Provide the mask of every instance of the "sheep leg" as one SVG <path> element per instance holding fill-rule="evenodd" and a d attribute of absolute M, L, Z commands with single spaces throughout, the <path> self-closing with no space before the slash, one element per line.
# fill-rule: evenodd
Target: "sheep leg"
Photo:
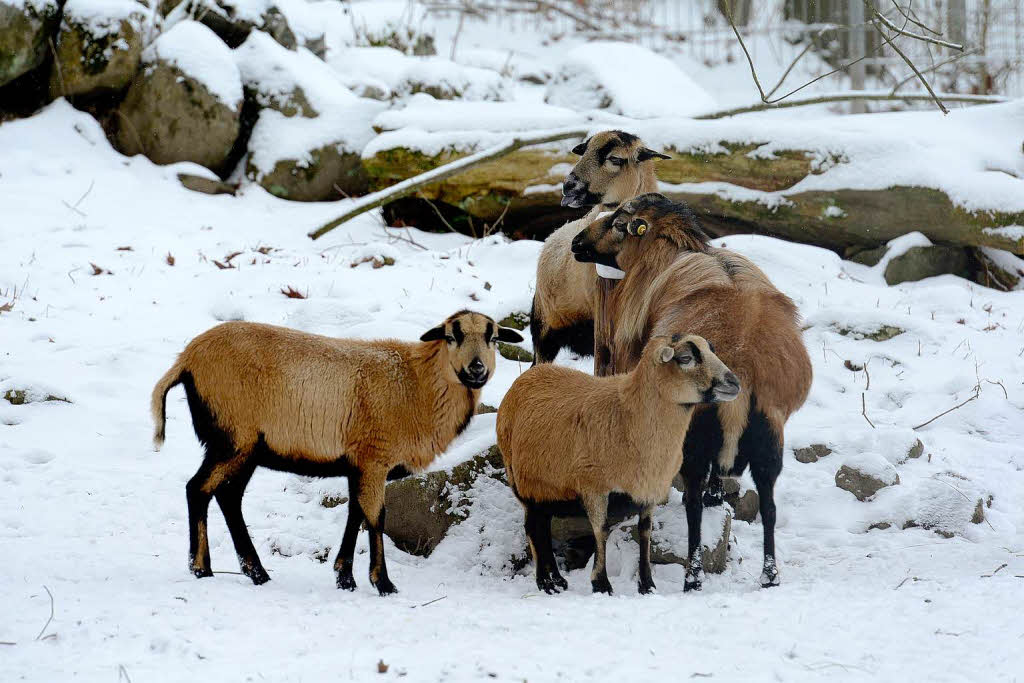
<path fill-rule="evenodd" d="M 386 521 L 386 512 L 384 504 L 386 480 L 388 469 L 368 469 L 362 473 L 358 497 L 360 506 L 364 515 L 369 535 L 371 560 L 369 574 L 371 584 L 375 586 L 381 596 L 397 593 L 397 589 L 390 580 L 387 571 L 384 553 L 383 532 Z"/>
<path fill-rule="evenodd" d="M 651 563 L 652 506 L 648 505 L 643 507 L 639 515 L 638 528 L 640 550 L 638 592 L 642 594 L 648 594 L 656 587 L 653 581 Z"/>
<path fill-rule="evenodd" d="M 716 464 L 712 464 L 708 482 L 703 494 L 703 503 L 704 507 L 713 507 L 722 505 L 724 501 L 724 487 L 720 473 Z"/>
<path fill-rule="evenodd" d="M 247 529 L 241 509 L 243 495 L 256 467 L 254 463 L 243 462 L 237 471 L 225 479 L 214 491 L 214 495 L 225 519 L 238 557 L 242 573 L 250 578 L 256 586 L 268 582 L 270 577 L 262 565 Z"/>
<path fill-rule="evenodd" d="M 189 557 L 189 567 L 194 576 L 201 578 L 213 576 L 210 559 L 207 518 L 209 504 L 212 497 L 212 487 L 208 485 L 217 461 L 207 455 L 194 476 L 186 484 L 186 495 L 188 510 L 190 538 Z"/>
<path fill-rule="evenodd" d="M 349 497 L 348 514 L 345 531 L 335 563 L 336 580 L 338 588 L 353 591 L 357 587 L 353 575 L 354 552 L 358 533 L 364 520 L 364 516 L 358 501 L 359 483 L 359 475 L 350 475 L 349 480 Z"/>
<path fill-rule="evenodd" d="M 779 575 L 775 555 L 775 539 L 776 507 L 774 499 L 774 486 L 778 473 L 773 467 L 756 466 L 752 458 L 751 465 L 751 472 L 759 497 L 760 512 L 763 528 L 763 543 L 764 553 L 763 570 L 760 581 L 762 587 L 770 587 L 779 585 Z M 778 460 L 781 464 L 781 448 Z"/>
<path fill-rule="evenodd" d="M 536 582 L 539 589 L 549 594 L 557 593 L 568 588 L 567 582 L 559 573 L 553 551 L 551 536 L 551 514 L 546 512 L 538 505 L 524 502 L 525 512 L 525 526 L 536 568 Z"/>
<path fill-rule="evenodd" d="M 594 563 L 591 576 L 592 589 L 594 593 L 603 593 L 612 594 L 612 588 L 607 575 L 606 560 L 607 532 L 605 526 L 607 518 L 608 504 L 608 494 L 582 496 L 582 501 L 593 530 L 595 541 L 595 548 Z"/>
<path fill-rule="evenodd" d="M 688 566 L 684 581 L 684 591 L 701 590 L 703 578 L 703 568 L 701 548 L 701 527 L 703 507 L 702 493 L 704 474 L 688 471 L 684 461 L 685 495 L 685 501 L 688 535 Z"/>

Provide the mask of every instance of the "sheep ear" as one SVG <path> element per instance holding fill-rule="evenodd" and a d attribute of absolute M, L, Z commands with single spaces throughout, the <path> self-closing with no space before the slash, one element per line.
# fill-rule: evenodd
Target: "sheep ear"
<path fill-rule="evenodd" d="M 497 340 L 502 342 L 517 343 L 524 341 L 524 339 L 520 333 L 515 329 L 504 327 L 499 327 L 498 329 Z"/>
<path fill-rule="evenodd" d="M 587 140 L 575 146 L 571 151 L 574 155 L 582 156 L 586 151 L 589 140 Z"/>
<path fill-rule="evenodd" d="M 642 236 L 647 232 L 649 225 L 645 219 L 641 218 L 635 218 L 628 223 L 627 231 L 630 235 L 637 236 Z"/>
<path fill-rule="evenodd" d="M 637 161 L 642 162 L 653 158 L 666 159 L 670 159 L 670 156 L 644 147 L 637 153 Z"/>
<path fill-rule="evenodd" d="M 670 346 L 665 346 L 660 349 L 658 356 L 659 363 L 666 363 L 673 359 L 675 355 L 675 350 Z"/>
<path fill-rule="evenodd" d="M 419 337 L 421 341 L 426 342 L 444 339 L 445 337 L 445 327 L 443 324 L 429 330 Z"/>

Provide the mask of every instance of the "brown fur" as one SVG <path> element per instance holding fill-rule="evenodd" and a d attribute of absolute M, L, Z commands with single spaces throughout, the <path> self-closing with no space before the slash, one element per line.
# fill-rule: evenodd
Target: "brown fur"
<path fill-rule="evenodd" d="M 607 533 L 604 527 L 610 492 L 623 492 L 643 507 L 640 516 L 641 537 L 640 592 L 645 593 L 654 588 L 650 565 L 650 531 L 652 507 L 666 498 L 671 481 L 682 465 L 684 437 L 696 404 L 707 400 L 730 400 L 720 392 L 736 379 L 701 337 L 676 335 L 651 338 L 637 366 L 629 374 L 599 378 L 568 368 L 546 364 L 533 367 L 515 381 L 499 407 L 497 419 L 498 444 L 505 463 L 508 480 L 525 508 L 527 533 L 536 566 L 538 587 L 550 593 L 567 586 L 553 562 L 550 546 L 550 515 L 543 512 L 545 504 L 577 500 L 583 505 L 597 541 L 591 580 L 594 592 L 612 592 L 605 567 Z"/>
<path fill-rule="evenodd" d="M 197 434 L 207 447 L 207 457 L 188 487 L 193 544 L 193 571 L 199 576 L 210 574 L 205 512 L 211 494 L 221 500 L 224 487 L 231 489 L 228 503 L 239 504 L 245 485 L 257 465 L 266 464 L 279 469 L 304 472 L 347 473 L 357 479 L 351 498 L 371 528 L 372 579 L 382 593 L 393 591 L 384 569 L 382 542 L 384 488 L 388 474 L 399 465 L 415 472 L 424 468 L 445 449 L 473 415 L 481 391 L 463 382 L 481 384 L 494 373 L 496 341 L 522 341 L 517 332 L 499 327 L 490 317 L 462 310 L 423 335 L 421 343 L 336 339 L 263 324 L 235 322 L 222 324 L 196 337 L 154 388 L 151 405 L 156 427 L 154 440 L 158 449 L 164 440 L 165 396 L 171 387 L 185 381 Z M 235 527 L 228 523 L 243 567 L 259 565 L 238 510 Z M 205 425 L 198 413 L 208 412 L 214 425 Z M 228 444 L 216 442 L 218 432 L 223 434 Z M 345 537 L 356 532 L 351 521 Z M 269 453 L 274 462 L 261 460 Z"/>
<path fill-rule="evenodd" d="M 571 240 L 602 212 L 615 208 L 619 203 L 637 195 L 658 190 L 653 163 L 650 159 L 638 160 L 641 150 L 646 149 L 640 140 L 631 136 L 624 137 L 617 131 L 606 131 L 597 134 L 584 143 L 585 149 L 571 172 L 588 185 L 589 191 L 600 197 L 600 202 L 583 218 L 568 223 L 551 234 L 545 242 L 539 257 L 533 311 L 541 335 L 546 335 L 553 329 L 562 329 L 592 318 L 597 279 L 593 266 L 574 261 L 570 248 Z M 607 161 L 599 163 L 598 152 L 611 142 L 616 143 L 608 155 L 624 159 L 626 165 L 619 167 Z"/>

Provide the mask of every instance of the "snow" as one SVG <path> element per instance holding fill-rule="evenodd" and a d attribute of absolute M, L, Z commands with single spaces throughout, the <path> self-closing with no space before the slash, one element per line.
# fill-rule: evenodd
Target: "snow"
<path fill-rule="evenodd" d="M 914 673 L 930 680 L 968 680 L 983 666 L 989 680 L 1010 680 L 1024 667 L 1019 616 L 1024 480 L 1023 292 L 1000 293 L 951 276 L 887 288 L 880 275 L 827 251 L 761 237 L 734 235 L 715 242 L 751 257 L 800 306 L 815 372 L 811 396 L 787 426 L 785 467 L 777 486 L 780 587 L 762 591 L 755 584 L 761 561 L 761 523 L 734 522 L 727 572 L 707 577 L 703 593 L 682 594 L 682 567 L 655 566 L 656 595 L 635 595 L 636 544 L 616 529 L 608 550 L 614 597 L 591 596 L 588 569 L 568 572 L 568 594 L 538 596 L 530 571 L 509 564 L 524 548 L 521 507 L 506 486 L 486 478 L 469 492 L 470 513 L 427 559 L 404 555 L 387 541 L 388 566 L 401 594 L 381 600 L 367 584 L 367 537 L 358 540 L 356 593 L 338 592 L 330 569 L 346 511 L 318 505 L 324 492 L 345 492 L 345 480 L 314 480 L 260 469 L 244 501 L 249 528 L 274 581 L 258 588 L 234 573 L 197 581 L 186 572 L 187 532 L 183 489 L 201 454 L 179 388 L 168 397 L 168 440 L 161 454 L 151 452 L 150 387 L 189 339 L 223 319 L 255 320 L 338 336 L 414 338 L 463 305 L 496 316 L 529 309 L 539 243 L 387 229 L 369 213 L 314 243 L 304 234 L 350 205 L 288 203 L 249 185 L 236 197 L 191 194 L 174 177 L 194 164 L 161 166 L 115 153 L 93 118 L 58 100 L 31 119 L 0 123 L 0 192 L 5 198 L 0 257 L 0 306 L 13 300 L 13 310 L 1 313 L 0 384 L 73 400 L 0 406 L 0 530 L 7 562 L 0 582 L 1 632 L 0 680 L 112 680 L 122 668 L 132 679 L 181 678 L 312 680 L 324 678 L 436 680 L 599 680 L 712 674 L 726 680 L 813 680 L 824 675 L 886 680 Z M 833 485 L 840 464 L 861 454 L 898 470 L 901 482 L 863 503 Z M 494 416 L 480 416 L 436 464 L 447 467 L 494 443 Z M 218 509 L 211 507 L 210 530 L 214 570 L 236 571 L 233 549 Z M 482 399 L 494 406 L 525 366 L 500 358 Z M 835 326 L 896 324 L 907 332 L 881 343 L 838 333 Z M 790 447 L 825 442 L 836 452 L 811 465 L 794 461 Z M 968 521 L 977 499 L 992 495 L 981 525 Z M 658 518 L 682 524 L 678 494 Z M 376 254 L 396 261 L 379 269 L 351 263 Z M 972 397 L 980 380 L 979 397 L 916 431 L 915 426 Z M 926 444 L 922 457 L 899 462 L 915 437 Z M 586 370 L 591 362 L 564 353 L 558 361 Z M 44 585 L 54 595 L 54 618 L 37 641 L 51 606 Z M 279 291 L 290 285 L 309 296 L 290 300 Z M 239 250 L 226 271 L 211 263 Z M 112 272 L 93 277 L 90 262 Z"/>
<path fill-rule="evenodd" d="M 994 228 L 984 228 L 983 233 L 1009 238 L 1016 241 L 1024 240 L 1024 226 L 1018 225 L 1011 225 Z"/>
<path fill-rule="evenodd" d="M 716 107 L 713 97 L 670 60 L 638 45 L 607 41 L 596 41 L 573 49 L 566 56 L 554 81 L 550 84 L 546 100 L 553 104 L 581 109 L 610 109 L 616 113 L 641 119 L 648 118 L 690 116 L 713 111 Z"/>
<path fill-rule="evenodd" d="M 504 102 L 478 102 L 437 100 L 423 92 L 409 98 L 403 108 L 386 110 L 373 122 L 376 129 L 384 131 L 413 127 L 430 132 L 459 130 L 516 131 L 533 131 L 537 129 L 569 127 L 584 124 L 584 118 L 572 110 L 538 103 Z"/>
<path fill-rule="evenodd" d="M 57 0 L 3 0 L 2 4 L 7 5 L 15 9 L 22 10 L 29 10 L 34 11 L 38 17 L 47 12 L 52 12 L 58 9 L 58 4 Z"/>
<path fill-rule="evenodd" d="M 122 21 L 129 21 L 135 30 L 139 30 L 145 18 L 153 16 L 151 10 L 134 0 L 68 0 L 65 4 L 63 10 L 64 24 L 73 23 L 87 28 L 91 35 L 99 36 L 118 31 Z"/>
<path fill-rule="evenodd" d="M 162 34 L 143 52 L 143 62 L 149 64 L 158 60 L 174 66 L 187 76 L 195 79 L 227 106 L 234 109 L 240 107 L 242 100 L 242 89 L 240 75 L 231 51 L 209 28 L 195 21 L 187 20 L 178 23 Z"/>

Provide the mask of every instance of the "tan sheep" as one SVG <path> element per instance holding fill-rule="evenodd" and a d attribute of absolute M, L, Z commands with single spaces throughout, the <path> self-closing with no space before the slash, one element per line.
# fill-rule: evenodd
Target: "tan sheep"
<path fill-rule="evenodd" d="M 154 388 L 151 407 L 156 427 L 154 440 L 158 450 L 164 440 L 166 392 L 183 383 L 197 437 L 206 446 L 203 462 L 186 487 L 190 534 L 190 568 L 196 577 L 212 576 L 206 516 L 211 497 L 215 497 L 223 513 L 243 571 L 256 585 L 269 581 L 242 518 L 241 501 L 247 484 L 257 466 L 312 476 L 348 476 L 350 493 L 349 515 L 335 566 L 338 587 L 353 590 L 352 562 L 357 533 L 364 520 L 368 527 L 371 554 L 370 579 L 381 595 L 396 592 L 386 572 L 382 537 L 385 521 L 384 494 L 387 478 L 423 469 L 466 427 L 477 406 L 480 390 L 494 371 L 496 341 L 523 341 L 517 331 L 499 327 L 490 317 L 462 310 L 422 335 L 420 343 L 336 339 L 268 325 L 239 322 L 224 323 L 196 337 Z"/>
<path fill-rule="evenodd" d="M 593 353 L 593 302 L 597 287 L 597 279 L 593 267 L 574 261 L 571 251 L 571 240 L 601 212 L 615 209 L 621 202 L 643 193 L 657 191 L 657 184 L 652 159 L 670 157 L 649 149 L 634 135 L 620 131 L 606 131 L 597 134 L 574 148 L 573 153 L 582 156 L 564 182 L 562 205 L 573 207 L 594 206 L 587 216 L 567 224 L 550 235 L 545 242 L 538 260 L 536 288 L 531 315 L 531 326 L 535 363 L 552 362 L 561 348 L 568 347 L 583 356 Z"/>
<path fill-rule="evenodd" d="M 591 579 L 593 591 L 612 593 L 605 566 L 607 533 L 605 527 L 610 492 L 623 492 L 641 506 L 639 592 L 646 593 L 654 588 L 650 563 L 651 510 L 666 498 L 672 480 L 682 464 L 684 436 L 697 403 L 731 401 L 740 393 L 740 383 L 700 336 L 676 334 L 651 338 L 632 373 L 600 378 L 567 368 L 548 364 L 532 367 L 514 382 L 499 407 L 497 418 L 498 444 L 504 459 L 508 481 L 525 509 L 525 525 L 536 567 L 537 587 L 549 593 L 568 587 L 556 566 L 551 547 L 550 526 L 552 514 L 572 514 L 581 502 L 590 521 L 597 544 Z"/>
<path fill-rule="evenodd" d="M 806 400 L 812 380 L 812 367 L 801 336 L 799 315 L 793 301 L 773 286 L 767 276 L 748 259 L 730 250 L 710 247 L 690 209 L 659 194 L 647 194 L 624 203 L 613 215 L 594 222 L 572 242 L 577 260 L 621 268 L 626 274 L 610 293 L 603 308 L 597 310 L 599 330 L 612 329 L 607 353 L 610 371 L 627 372 L 638 362 L 645 340 L 682 328 L 704 337 L 720 349 L 721 358 L 737 375 L 745 388 L 736 402 L 696 411 L 687 434 L 682 472 L 685 482 L 690 563 L 685 589 L 701 587 L 702 573 L 699 549 L 704 481 L 711 475 L 713 486 L 721 487 L 719 475 L 739 476 L 748 465 L 759 495 L 764 538 L 763 586 L 778 585 L 774 543 L 775 508 L 774 485 L 782 467 L 784 423 Z"/>

